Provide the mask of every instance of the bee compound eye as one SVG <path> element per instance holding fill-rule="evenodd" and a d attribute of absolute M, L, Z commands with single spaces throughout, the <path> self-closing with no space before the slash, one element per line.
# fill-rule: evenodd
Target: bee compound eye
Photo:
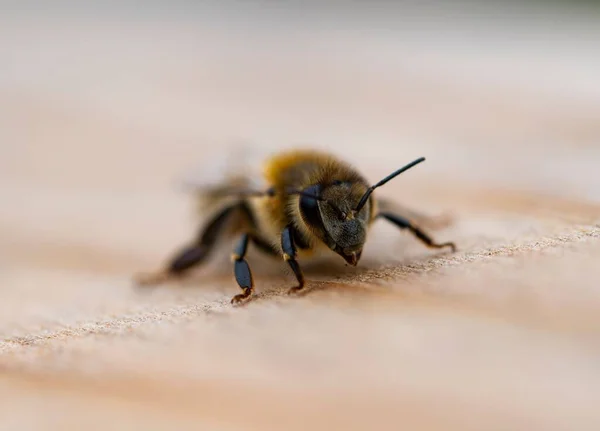
<path fill-rule="evenodd" d="M 311 195 L 318 196 L 320 195 L 321 188 L 319 185 L 315 185 L 308 188 L 303 191 L 309 195 L 305 195 L 301 196 L 299 204 L 301 212 L 308 223 L 314 226 L 318 226 L 322 224 L 321 219 L 320 212 L 318 207 L 318 203 L 316 199 L 309 196 Z"/>

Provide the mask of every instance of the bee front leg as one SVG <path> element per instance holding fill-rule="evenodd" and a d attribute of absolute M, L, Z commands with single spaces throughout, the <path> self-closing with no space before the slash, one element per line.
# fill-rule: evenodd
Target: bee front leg
<path fill-rule="evenodd" d="M 303 289 L 305 283 L 303 274 L 296 259 L 297 252 L 296 251 L 296 247 L 293 240 L 293 226 L 288 226 L 282 231 L 281 238 L 281 244 L 283 252 L 283 258 L 290 266 L 294 273 L 298 282 L 298 286 L 291 288 L 288 293 L 291 294 L 296 293 Z"/>
<path fill-rule="evenodd" d="M 251 270 L 245 258 L 247 250 L 248 242 L 251 237 L 247 234 L 243 234 L 235 248 L 232 256 L 232 260 L 234 264 L 234 272 L 236 280 L 239 286 L 243 291 L 243 293 L 234 296 L 231 301 L 232 304 L 238 304 L 247 298 L 252 294 L 254 285 Z"/>
<path fill-rule="evenodd" d="M 377 215 L 378 218 L 382 217 L 398 227 L 402 229 L 407 229 L 426 245 L 432 248 L 439 248 L 450 247 L 453 253 L 457 250 L 454 242 L 437 243 L 426 233 L 416 226 L 407 218 L 392 213 L 382 212 Z"/>

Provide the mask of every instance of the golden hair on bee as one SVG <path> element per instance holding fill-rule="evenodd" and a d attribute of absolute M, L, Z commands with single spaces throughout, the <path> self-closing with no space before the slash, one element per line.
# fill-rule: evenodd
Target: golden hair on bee
<path fill-rule="evenodd" d="M 317 251 L 337 254 L 349 264 L 356 266 L 360 260 L 370 227 L 376 219 L 384 219 L 402 229 L 407 229 L 426 245 L 433 248 L 450 247 L 454 252 L 455 246 L 453 242 L 437 243 L 408 216 L 392 211 L 385 201 L 375 199 L 373 191 L 426 159 L 420 158 L 391 173 L 373 186 L 353 166 L 329 153 L 309 150 L 294 150 L 274 155 L 265 161 L 262 175 L 266 186 L 262 189 L 246 187 L 239 180 L 234 184 L 222 184 L 210 189 L 212 203 L 224 203 L 204 225 L 199 236 L 176 254 L 160 272 L 140 277 L 138 284 L 154 284 L 187 274 L 190 269 L 206 261 L 225 232 L 232 230 L 240 236 L 232 254 L 235 279 L 243 292 L 233 297 L 232 303 L 238 303 L 250 297 L 254 289 L 253 277 L 245 255 L 250 243 L 259 250 L 288 263 L 296 278 L 298 284 L 289 291 L 296 292 L 304 288 L 305 282 L 298 260 L 312 255 Z"/>

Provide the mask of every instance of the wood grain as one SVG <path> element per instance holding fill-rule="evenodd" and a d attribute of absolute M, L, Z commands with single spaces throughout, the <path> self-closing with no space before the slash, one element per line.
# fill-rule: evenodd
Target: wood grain
<path fill-rule="evenodd" d="M 380 32 L 377 21 L 359 24 L 342 14 L 338 19 L 258 16 L 253 9 L 236 13 L 219 9 L 211 15 L 139 12 L 135 21 L 126 19 L 128 11 L 12 12 L 0 18 L 0 52 L 10 66 L 0 76 L 0 361 L 0 429 L 244 429 L 595 430 L 600 426 L 600 268 L 600 96 L 589 72 L 600 73 L 591 40 L 599 34 L 593 16 L 561 15 L 564 26 L 551 30 L 533 18 L 524 31 L 510 20 L 462 22 L 476 36 L 467 41 L 456 35 L 451 18 L 427 33 L 415 25 Z M 408 207 L 452 222 L 431 229 L 435 239 L 457 241 L 458 253 L 429 251 L 406 233 L 378 223 L 357 269 L 336 262 L 306 265 L 310 291 L 296 299 L 284 295 L 293 280 L 285 267 L 250 252 L 258 290 L 255 301 L 236 309 L 228 304 L 236 289 L 228 259 L 230 243 L 203 269 L 184 282 L 153 289 L 136 290 L 130 281 L 136 272 L 154 269 L 196 230 L 194 202 L 179 188 L 181 179 L 208 165 L 240 142 L 256 156 L 292 146 L 327 148 L 357 164 L 372 181 L 421 154 L 429 160 L 380 191 Z M 579 39 L 578 51 L 558 43 L 541 50 L 531 33 L 559 38 L 571 22 L 570 35 Z"/>

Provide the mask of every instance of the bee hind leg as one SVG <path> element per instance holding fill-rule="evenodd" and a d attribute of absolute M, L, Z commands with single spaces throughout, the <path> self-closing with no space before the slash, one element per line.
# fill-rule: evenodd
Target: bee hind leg
<path fill-rule="evenodd" d="M 436 243 L 430 236 L 417 226 L 415 225 L 408 219 L 399 215 L 389 212 L 380 212 L 377 216 L 377 218 L 383 218 L 395 225 L 401 229 L 407 229 L 421 241 L 430 248 L 439 248 L 450 247 L 453 253 L 456 251 L 456 246 L 454 242 Z"/>
<path fill-rule="evenodd" d="M 201 264 L 208 258 L 225 227 L 231 219 L 232 215 L 239 206 L 239 204 L 228 207 L 221 211 L 210 220 L 201 231 L 195 242 L 179 251 L 169 262 L 165 268 L 159 272 L 139 275 L 135 279 L 136 284 L 143 286 L 156 285 L 167 281 L 170 279 L 183 276 L 192 268 Z"/>
<path fill-rule="evenodd" d="M 283 252 L 283 257 L 294 273 L 298 282 L 298 286 L 291 288 L 288 293 L 291 294 L 297 293 L 303 289 L 305 284 L 304 277 L 296 258 L 297 253 L 293 238 L 293 227 L 288 226 L 282 231 L 281 238 L 281 244 Z"/>

